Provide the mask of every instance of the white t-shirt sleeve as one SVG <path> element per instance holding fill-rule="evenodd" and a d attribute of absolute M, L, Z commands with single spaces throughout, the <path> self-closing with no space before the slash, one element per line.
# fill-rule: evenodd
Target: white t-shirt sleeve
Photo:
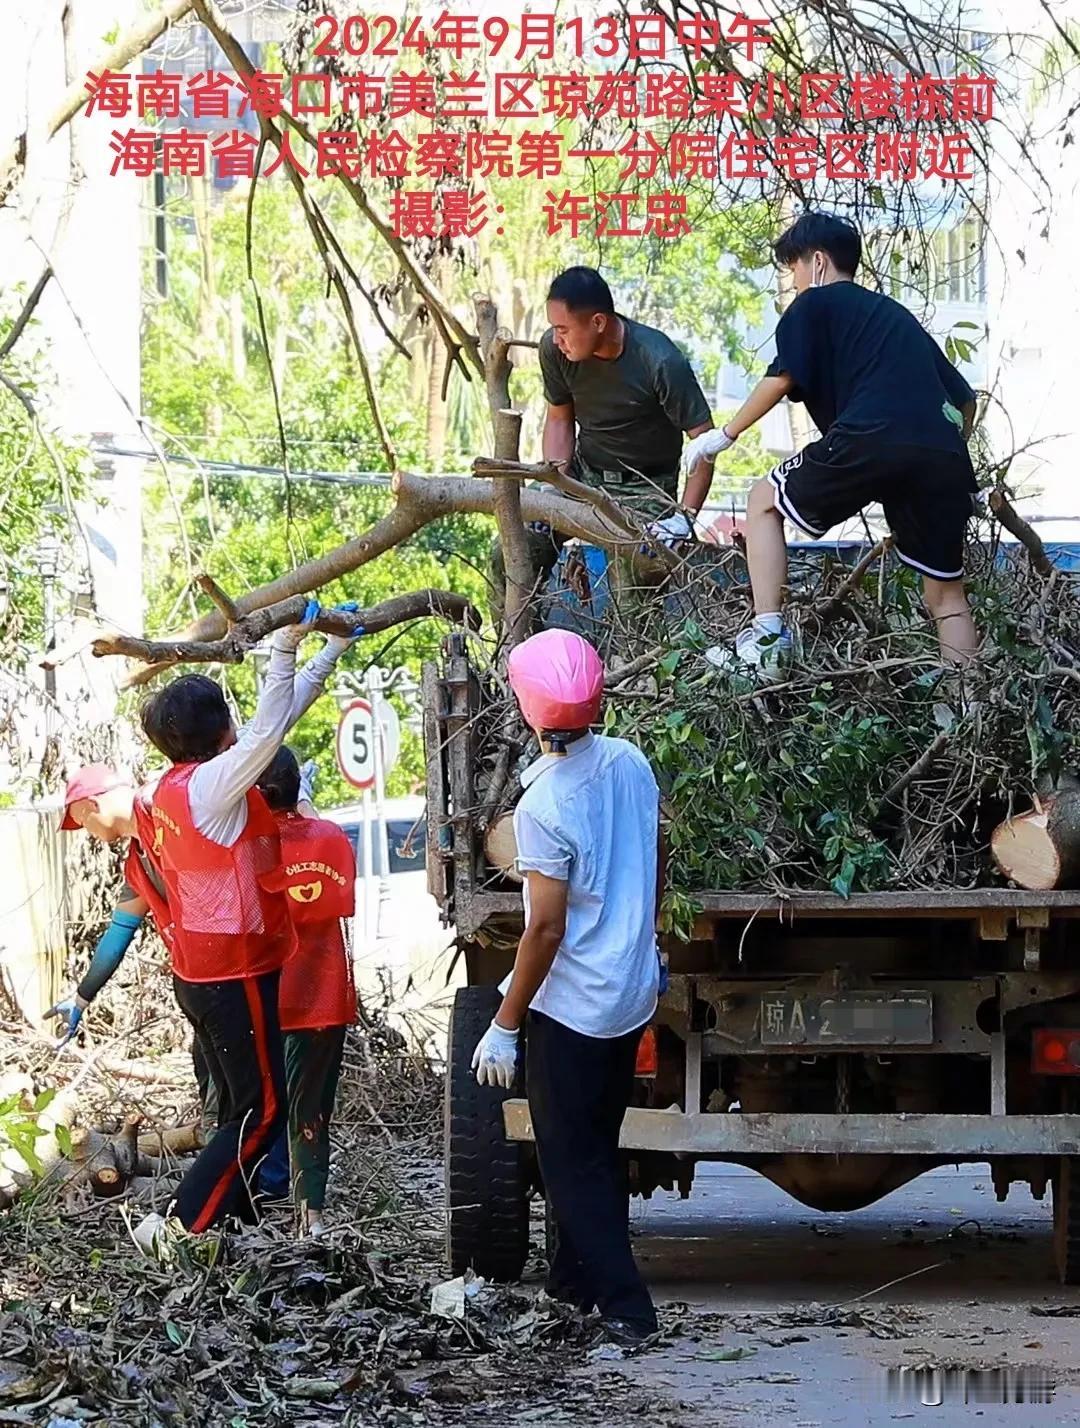
<path fill-rule="evenodd" d="M 296 673 L 293 689 L 292 705 L 287 728 L 291 729 L 307 711 L 322 691 L 336 664 L 341 651 L 327 644 Z"/>
<path fill-rule="evenodd" d="M 556 831 L 519 805 L 514 814 L 514 828 L 517 847 L 517 867 L 520 872 L 534 871 L 556 880 L 569 881 L 574 851 Z"/>
<path fill-rule="evenodd" d="M 197 830 L 213 842 L 232 847 L 246 825 L 247 795 L 278 750 L 288 729 L 294 697 L 295 651 L 274 648 L 260 698 L 253 719 L 240 729 L 234 746 L 199 766 L 192 775 L 189 785 L 189 797 L 192 819 Z"/>

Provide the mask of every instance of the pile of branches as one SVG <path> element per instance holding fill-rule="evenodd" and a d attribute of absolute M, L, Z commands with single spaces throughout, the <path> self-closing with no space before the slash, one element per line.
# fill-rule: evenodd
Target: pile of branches
<path fill-rule="evenodd" d="M 470 1284 L 460 1316 L 432 1313 L 432 1287 L 440 1279 L 441 1225 L 434 1203 L 417 1198 L 387 1199 L 355 1199 L 356 1226 L 323 1241 L 295 1241 L 287 1225 L 270 1220 L 239 1235 L 206 1235 L 179 1245 L 171 1263 L 143 1259 L 127 1236 L 116 1208 L 99 1203 L 73 1223 L 48 1207 L 23 1204 L 0 1221 L 0 1249 L 5 1267 L 0 1321 L 0 1419 L 9 1424 L 99 1421 L 122 1425 L 477 1422 L 496 1404 L 517 1398 L 534 1408 L 581 1407 L 595 1387 L 571 1379 L 596 1339 L 596 1328 L 555 1303 L 537 1307 L 527 1290 Z"/>
<path fill-rule="evenodd" d="M 991 830 L 1004 818 L 1029 807 L 1038 785 L 1054 782 L 1072 764 L 1080 711 L 1080 590 L 1073 576 L 1051 568 L 1044 554 L 1001 542 L 996 525 L 968 548 L 969 591 L 983 644 L 976 664 L 962 672 L 942 666 L 936 631 L 922 604 L 918 577 L 898 562 L 887 539 L 854 555 L 792 550 L 789 620 L 795 635 L 795 658 L 782 672 L 762 681 L 713 665 L 705 651 L 732 646 L 750 613 L 745 562 L 740 550 L 701 547 L 682 563 L 663 591 L 640 590 L 610 601 L 601 587 L 577 590 L 568 615 L 566 594 L 548 600 L 537 616 L 544 623 L 571 624 L 601 647 L 609 664 L 606 730 L 633 740 L 650 758 L 663 790 L 669 852 L 668 919 L 677 926 L 691 913 L 694 894 L 705 890 L 850 892 L 976 886 L 994 881 L 987 851 Z M 491 672 L 478 728 L 487 769 L 479 781 L 484 823 L 494 825 L 520 792 L 513 773 L 537 752 L 515 714 L 504 682 Z"/>

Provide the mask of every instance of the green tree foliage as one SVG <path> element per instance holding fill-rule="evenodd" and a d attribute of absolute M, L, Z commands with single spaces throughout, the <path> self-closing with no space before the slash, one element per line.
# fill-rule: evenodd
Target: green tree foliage
<path fill-rule="evenodd" d="M 48 532 L 61 542 L 64 567 L 75 569 L 81 562 L 78 537 L 73 537 L 69 502 L 83 494 L 90 465 L 87 454 L 61 440 L 48 428 L 48 400 L 52 379 L 47 355 L 36 342 L 35 324 L 31 323 L 4 362 L 4 376 L 24 393 L 46 424 L 52 455 L 22 401 L 8 386 L 0 386 L 0 582 L 9 588 L 8 610 L 0 630 L 0 645 L 5 663 L 22 666 L 30 652 L 40 650 L 43 639 L 43 586 L 34 557 L 35 547 Z M 9 332 L 26 294 L 15 293 L 7 311 L 0 316 L 0 342 Z"/>

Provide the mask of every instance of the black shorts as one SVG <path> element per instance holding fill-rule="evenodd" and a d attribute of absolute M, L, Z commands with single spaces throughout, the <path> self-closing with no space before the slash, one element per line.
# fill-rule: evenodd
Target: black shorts
<path fill-rule="evenodd" d="M 831 528 L 855 516 L 868 504 L 881 503 L 894 540 L 894 547 L 900 560 L 923 574 L 942 581 L 962 580 L 965 536 L 977 487 L 968 454 L 917 447 L 872 445 L 846 433 L 832 432 L 779 465 L 769 474 L 778 511 L 812 538 L 820 538 Z"/>

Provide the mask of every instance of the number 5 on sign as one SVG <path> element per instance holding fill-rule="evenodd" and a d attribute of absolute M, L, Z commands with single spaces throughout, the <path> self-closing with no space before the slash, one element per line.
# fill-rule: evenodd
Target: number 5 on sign
<path fill-rule="evenodd" d="M 376 736 L 374 716 L 371 704 L 365 699 L 356 699 L 350 703 L 342 713 L 337 732 L 337 762 L 342 775 L 350 784 L 359 789 L 369 789 L 374 785 L 376 776 L 374 740 Z"/>

